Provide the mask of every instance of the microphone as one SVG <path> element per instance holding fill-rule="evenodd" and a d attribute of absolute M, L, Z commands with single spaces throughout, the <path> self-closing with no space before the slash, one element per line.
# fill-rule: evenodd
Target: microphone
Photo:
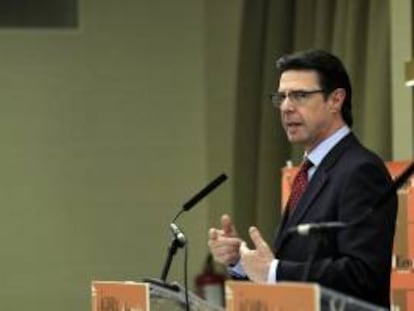
<path fill-rule="evenodd" d="M 346 223 L 333 221 L 333 222 L 310 223 L 301 224 L 290 228 L 289 228 L 287 233 L 292 234 L 297 234 L 301 236 L 306 236 L 315 233 L 325 232 L 336 231 L 346 228 L 348 226 Z"/>
<path fill-rule="evenodd" d="M 187 254 L 188 242 L 184 234 L 175 222 L 183 212 L 188 211 L 196 205 L 201 200 L 214 190 L 228 178 L 225 174 L 221 174 L 211 182 L 198 193 L 192 197 L 189 201 L 185 203 L 169 225 L 173 238 L 168 248 L 168 252 L 166 260 L 163 267 L 160 279 L 149 278 L 145 278 L 144 281 L 179 292 L 181 288 L 176 284 L 171 284 L 167 283 L 167 276 L 174 256 L 179 248 L 184 248 L 185 252 L 184 267 L 184 273 L 186 309 L 189 310 L 187 276 Z"/>
<path fill-rule="evenodd" d="M 227 176 L 223 173 L 217 177 L 206 186 L 199 192 L 195 195 L 188 201 L 184 204 L 183 204 L 182 208 L 177 214 L 174 218 L 172 222 L 173 223 L 177 220 L 182 213 L 191 209 L 200 201 L 225 181 L 227 180 Z"/>
<path fill-rule="evenodd" d="M 182 206 L 183 211 L 188 211 L 192 208 L 201 200 L 205 197 L 222 183 L 227 180 L 227 176 L 225 174 L 221 174 L 198 193 L 195 195 L 187 202 Z"/>

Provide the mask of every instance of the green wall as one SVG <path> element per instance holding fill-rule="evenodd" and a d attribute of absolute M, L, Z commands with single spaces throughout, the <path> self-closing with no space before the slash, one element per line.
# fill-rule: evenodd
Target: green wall
<path fill-rule="evenodd" d="M 239 40 L 243 0 L 187 0 L 173 2 L 148 0 L 80 1 L 80 27 L 73 30 L 43 29 L 0 29 L 0 79 L 2 88 L 0 94 L 0 241 L 1 275 L 0 309 L 90 310 L 90 284 L 92 280 L 140 280 L 143 276 L 159 277 L 170 239 L 168 224 L 183 203 L 209 181 L 224 171 L 231 179 L 189 214 L 183 214 L 179 224 L 190 240 L 190 283 L 200 270 L 207 251 L 206 240 L 208 227 L 218 224 L 219 215 L 225 212 L 235 214 L 233 183 L 235 112 Z M 403 158 L 410 155 L 400 129 L 394 123 L 394 157 Z M 170 278 L 182 282 L 183 255 L 180 251 L 173 264 Z"/>
<path fill-rule="evenodd" d="M 86 310 L 90 309 L 90 284 L 92 280 L 139 280 L 145 276 L 159 277 L 170 239 L 168 224 L 184 202 L 227 167 L 213 167 L 208 164 L 206 73 L 206 8 L 203 0 L 173 1 L 81 1 L 79 30 L 0 29 L 0 76 L 1 82 L 0 103 L 0 242 L 1 274 L 0 309 L 5 310 Z M 209 207 L 207 199 L 178 222 L 189 239 L 190 283 L 200 270 L 207 251 L 206 241 Z M 174 261 L 170 278 L 182 282 L 183 256 L 181 251 Z M 211 196 L 230 197 L 231 188 L 227 183 Z"/>
<path fill-rule="evenodd" d="M 228 189 L 211 197 L 209 211 L 209 226 L 218 226 L 220 217 L 224 212 L 234 216 L 237 206 L 234 206 L 234 158 L 235 118 L 238 76 L 239 56 L 243 0 L 226 0 L 224 4 L 222 0 L 206 0 L 205 5 L 205 29 L 206 33 L 205 40 L 205 79 L 207 107 L 206 113 L 207 127 L 207 158 L 209 175 L 217 171 L 225 171 L 230 177 L 227 183 Z"/>

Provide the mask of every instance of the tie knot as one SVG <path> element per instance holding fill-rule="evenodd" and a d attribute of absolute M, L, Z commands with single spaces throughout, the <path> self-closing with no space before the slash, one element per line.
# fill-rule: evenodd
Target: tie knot
<path fill-rule="evenodd" d="M 307 158 L 302 162 L 300 170 L 307 172 L 313 165 L 313 163 Z"/>

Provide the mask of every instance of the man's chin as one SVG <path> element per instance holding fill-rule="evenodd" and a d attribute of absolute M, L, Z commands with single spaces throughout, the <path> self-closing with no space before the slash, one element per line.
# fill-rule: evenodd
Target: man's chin
<path fill-rule="evenodd" d="M 300 137 L 296 135 L 288 135 L 287 137 L 289 142 L 293 144 L 303 144 L 305 141 L 303 137 Z"/>

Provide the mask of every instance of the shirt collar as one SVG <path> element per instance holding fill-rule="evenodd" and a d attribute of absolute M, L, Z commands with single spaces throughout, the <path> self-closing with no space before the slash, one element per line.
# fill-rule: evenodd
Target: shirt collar
<path fill-rule="evenodd" d="M 324 158 L 335 145 L 343 138 L 348 134 L 350 133 L 350 129 L 349 127 L 345 125 L 339 129 L 330 136 L 317 145 L 311 152 L 307 154 L 305 152 L 305 157 L 309 159 L 313 164 L 313 167 L 316 168 L 321 163 Z"/>

